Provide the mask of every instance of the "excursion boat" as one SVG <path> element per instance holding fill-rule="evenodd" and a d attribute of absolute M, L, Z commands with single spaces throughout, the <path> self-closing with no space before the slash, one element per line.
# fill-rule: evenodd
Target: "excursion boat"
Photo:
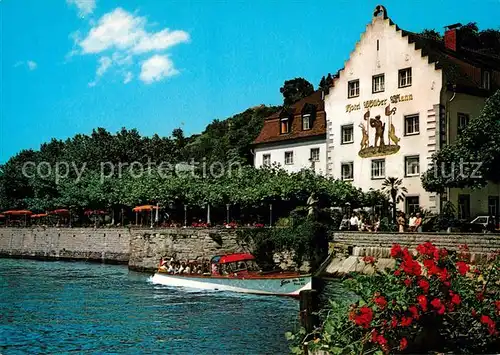
<path fill-rule="evenodd" d="M 173 274 L 168 272 L 166 267 L 160 263 L 160 267 L 153 277 L 152 282 L 158 284 L 169 286 L 183 287 L 208 290 L 215 290 L 267 295 L 298 296 L 301 290 L 310 290 L 312 287 L 312 275 L 305 275 L 295 272 L 259 272 L 253 255 L 246 253 L 236 253 L 225 255 L 215 256 L 210 260 L 211 272 L 203 274 Z"/>

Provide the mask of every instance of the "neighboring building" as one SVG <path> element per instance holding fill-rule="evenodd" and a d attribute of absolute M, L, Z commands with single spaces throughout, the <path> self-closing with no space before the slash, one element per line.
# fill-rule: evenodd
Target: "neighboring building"
<path fill-rule="evenodd" d="M 432 154 L 448 143 L 454 141 L 461 128 L 480 113 L 486 98 L 500 87 L 500 58 L 477 53 L 460 47 L 460 40 L 457 36 L 457 26 L 449 26 L 443 42 L 428 39 L 400 29 L 388 18 L 386 8 L 377 5 L 372 19 L 344 67 L 334 78 L 333 85 L 325 97 L 327 124 L 328 175 L 350 181 L 364 190 L 381 188 L 385 177 L 403 178 L 403 185 L 409 190 L 405 201 L 398 206 L 402 211 L 410 212 L 419 207 L 438 212 L 445 200 L 450 199 L 459 210 L 459 216 L 465 218 L 478 214 L 498 215 L 499 208 L 500 186 L 490 185 L 483 189 L 475 191 L 452 189 L 440 196 L 425 191 L 421 184 L 420 174 L 427 170 Z"/>
<path fill-rule="evenodd" d="M 254 142 L 254 167 L 278 165 L 290 172 L 296 172 L 306 168 L 313 169 L 320 174 L 326 174 L 326 121 L 322 91 L 317 91 L 309 96 L 304 98 L 287 108 L 282 109 L 276 113 L 265 119 L 263 127 L 259 135 Z"/>

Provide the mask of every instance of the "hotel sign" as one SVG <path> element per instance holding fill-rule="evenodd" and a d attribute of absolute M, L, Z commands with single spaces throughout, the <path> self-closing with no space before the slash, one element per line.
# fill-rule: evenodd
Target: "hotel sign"
<path fill-rule="evenodd" d="M 414 100 L 412 94 L 403 95 L 397 94 L 398 95 L 393 95 L 388 99 L 381 99 L 383 100 L 378 99 L 368 100 L 363 102 L 363 107 L 367 109 L 374 107 L 382 106 L 387 105 L 389 99 L 391 104 L 395 104 L 401 102 Z M 346 112 L 349 113 L 355 111 L 361 110 L 361 103 L 354 104 L 350 104 L 346 105 Z"/>

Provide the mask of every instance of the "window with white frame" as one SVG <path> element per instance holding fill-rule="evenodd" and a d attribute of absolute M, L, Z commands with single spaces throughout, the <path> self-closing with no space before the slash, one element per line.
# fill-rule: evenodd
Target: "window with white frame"
<path fill-rule="evenodd" d="M 409 68 L 401 69 L 399 70 L 398 79 L 398 87 L 400 88 L 407 87 L 412 85 L 412 71 L 411 67 Z"/>
<path fill-rule="evenodd" d="M 290 165 L 293 164 L 293 151 L 288 151 L 286 152 L 285 153 L 285 163 L 286 165 Z"/>
<path fill-rule="evenodd" d="M 466 128 L 469 123 L 470 119 L 470 116 L 467 114 L 463 113 L 459 113 L 457 114 L 458 126 L 458 133 L 461 133 L 462 130 Z"/>
<path fill-rule="evenodd" d="M 281 117 L 280 124 L 280 133 L 283 134 L 289 133 L 289 119 L 286 117 L 282 118 Z"/>
<path fill-rule="evenodd" d="M 405 176 L 418 176 L 420 173 L 419 160 L 419 156 L 408 156 L 406 157 L 405 158 Z"/>
<path fill-rule="evenodd" d="M 386 178 L 385 177 L 385 159 L 374 159 L 373 161 L 372 159 L 371 170 L 371 175 L 372 179 Z"/>
<path fill-rule="evenodd" d="M 270 166 L 271 164 L 271 155 L 269 154 L 264 154 L 263 157 L 263 166 Z"/>
<path fill-rule="evenodd" d="M 419 114 L 415 114 L 411 115 L 408 115 L 404 116 L 405 128 L 405 135 L 414 135 L 419 134 Z"/>
<path fill-rule="evenodd" d="M 488 90 L 490 90 L 490 86 L 491 76 L 490 72 L 486 70 L 483 71 L 482 80 L 482 88 Z"/>
<path fill-rule="evenodd" d="M 316 162 L 320 161 L 320 148 L 311 148 L 310 151 L 310 161 Z"/>
<path fill-rule="evenodd" d="M 353 162 L 346 162 L 341 164 L 341 179 L 344 180 L 353 180 Z"/>
<path fill-rule="evenodd" d="M 353 143 L 354 139 L 353 138 L 353 134 L 354 130 L 353 129 L 353 125 L 345 125 L 341 127 L 341 144 L 346 144 Z"/>
<path fill-rule="evenodd" d="M 309 114 L 304 114 L 302 117 L 302 129 L 305 130 L 309 130 L 311 127 L 311 121 L 310 123 L 311 115 Z"/>
<path fill-rule="evenodd" d="M 357 97 L 359 96 L 359 79 L 357 80 L 349 81 L 348 84 L 348 98 Z"/>
<path fill-rule="evenodd" d="M 385 75 L 383 74 L 379 74 L 381 75 L 376 75 L 372 77 L 372 92 L 374 93 L 383 92 L 385 89 Z"/>

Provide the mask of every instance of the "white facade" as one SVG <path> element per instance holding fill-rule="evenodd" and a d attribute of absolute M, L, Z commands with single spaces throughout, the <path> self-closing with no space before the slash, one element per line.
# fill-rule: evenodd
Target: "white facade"
<path fill-rule="evenodd" d="M 402 178 L 402 185 L 408 189 L 406 201 L 399 204 L 397 208 L 409 213 L 416 206 L 436 212 L 440 210 L 440 198 L 450 200 L 457 209 L 459 217 L 467 219 L 477 215 L 499 215 L 500 185 L 491 184 L 480 190 L 458 189 L 448 189 L 443 197 L 423 190 L 420 177 L 427 169 L 433 153 L 440 149 L 442 144 L 454 143 L 460 125 L 478 116 L 486 101 L 483 97 L 448 91 L 446 87 L 446 74 L 419 51 L 387 17 L 384 8 L 378 16 L 374 16 L 339 74 L 325 99 L 325 109 L 327 120 L 327 171 L 329 176 L 350 181 L 364 190 L 381 188 L 385 177 Z M 376 143 L 377 115 L 385 125 L 383 132 Z M 408 81 L 408 74 L 411 70 L 411 85 Z M 384 145 L 379 141 L 383 135 Z"/>
<path fill-rule="evenodd" d="M 325 139 L 290 142 L 286 142 L 271 144 L 265 146 L 255 147 L 254 167 L 259 168 L 267 164 L 279 166 L 289 172 L 297 172 L 303 169 L 309 169 L 313 168 L 319 174 L 326 174 L 327 161 L 326 156 L 327 152 Z"/>
<path fill-rule="evenodd" d="M 355 47 L 329 94 L 325 98 L 325 109 L 327 117 L 328 173 L 335 178 L 342 178 L 342 168 L 346 172 L 346 166 L 352 165 L 352 183 L 364 190 L 381 188 L 385 177 L 403 178 L 403 184 L 408 190 L 407 196 L 417 198 L 421 207 L 433 210 L 438 209 L 438 202 L 435 194 L 426 193 L 421 184 L 420 173 L 427 171 L 429 159 L 436 150 L 436 126 L 439 121 L 439 109 L 442 84 L 442 71 L 436 69 L 434 64 L 428 64 L 428 57 L 421 57 L 421 50 L 415 50 L 415 44 L 408 44 L 408 39 L 383 16 L 376 16 L 371 22 Z M 379 143 L 379 148 L 372 148 L 375 144 L 376 128 L 369 124 L 377 115 L 385 125 L 383 134 L 385 147 Z M 342 132 L 347 132 L 347 139 L 350 125 L 353 129 L 352 143 L 343 143 Z M 351 84 L 351 92 L 349 92 L 349 82 L 359 80 L 359 95 L 357 95 L 355 84 Z M 400 70 L 411 68 L 411 85 L 408 85 L 408 70 L 402 73 L 400 78 Z M 407 210 L 403 202 L 398 208 L 402 210 Z M 363 133 L 364 129 L 368 135 L 368 143 Z M 415 200 L 408 199 L 408 203 L 412 204 Z M 406 161 L 409 168 L 405 170 Z M 349 178 L 348 174 L 343 178 Z"/>

